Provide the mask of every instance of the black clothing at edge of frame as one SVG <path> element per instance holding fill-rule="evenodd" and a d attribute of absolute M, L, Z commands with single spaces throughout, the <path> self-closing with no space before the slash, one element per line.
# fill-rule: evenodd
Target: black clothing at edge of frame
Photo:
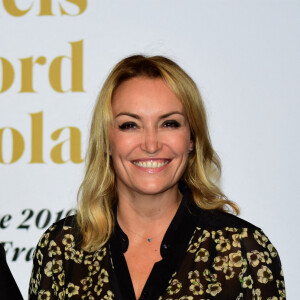
<path fill-rule="evenodd" d="M 23 298 L 18 287 L 8 266 L 6 259 L 6 254 L 4 249 L 1 243 L 0 244 L 0 299 L 3 300 L 23 300 Z"/>

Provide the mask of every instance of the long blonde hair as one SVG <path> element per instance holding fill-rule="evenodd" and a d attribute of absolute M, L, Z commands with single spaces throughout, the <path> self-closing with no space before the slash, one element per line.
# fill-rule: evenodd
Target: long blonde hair
<path fill-rule="evenodd" d="M 194 149 L 190 154 L 188 164 L 182 179 L 191 190 L 195 204 L 199 207 L 205 209 L 233 210 L 234 212 L 239 213 L 237 205 L 229 200 L 221 191 L 217 184 L 221 171 L 220 161 L 211 144 L 208 130 L 206 114 L 203 102 L 197 87 L 193 80 L 175 63 L 166 57 L 159 56 L 147 57 L 140 55 L 136 55 L 125 58 L 118 63 L 111 72 L 105 82 L 98 97 L 92 120 L 87 157 L 87 166 L 85 176 L 78 193 L 78 209 L 77 220 L 83 237 L 82 246 L 83 250 L 92 251 L 97 249 L 106 243 L 113 232 L 114 220 L 113 208 L 117 200 L 115 181 L 115 175 L 109 154 L 108 129 L 112 119 L 111 100 L 114 92 L 121 83 L 135 77 L 161 78 L 182 102 L 188 119 L 194 144 Z"/>

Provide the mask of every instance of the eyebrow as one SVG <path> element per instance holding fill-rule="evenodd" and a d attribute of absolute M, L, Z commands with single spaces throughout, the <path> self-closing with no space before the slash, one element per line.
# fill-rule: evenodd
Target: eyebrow
<path fill-rule="evenodd" d="M 115 118 L 117 118 L 117 117 L 125 115 L 125 116 L 129 116 L 136 119 L 140 120 L 142 118 L 139 115 L 127 112 L 122 112 L 118 114 L 117 114 Z M 183 112 L 177 111 L 174 111 L 167 113 L 160 116 L 159 119 L 164 119 L 174 114 L 178 114 L 184 116 Z"/>

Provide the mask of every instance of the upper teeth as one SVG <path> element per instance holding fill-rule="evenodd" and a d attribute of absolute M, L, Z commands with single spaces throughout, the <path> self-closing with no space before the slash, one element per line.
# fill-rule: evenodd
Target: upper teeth
<path fill-rule="evenodd" d="M 147 162 L 145 161 L 141 162 L 138 161 L 134 162 L 134 164 L 140 167 L 147 168 L 158 168 L 167 164 L 168 164 L 169 161 L 163 162 L 163 163 L 155 161 L 147 161 Z"/>

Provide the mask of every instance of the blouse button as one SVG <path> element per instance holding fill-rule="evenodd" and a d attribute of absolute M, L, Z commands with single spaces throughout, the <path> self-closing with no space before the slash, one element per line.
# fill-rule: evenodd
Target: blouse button
<path fill-rule="evenodd" d="M 141 300 L 145 299 L 149 296 L 149 292 L 147 291 L 143 291 L 141 296 L 140 299 Z"/>

